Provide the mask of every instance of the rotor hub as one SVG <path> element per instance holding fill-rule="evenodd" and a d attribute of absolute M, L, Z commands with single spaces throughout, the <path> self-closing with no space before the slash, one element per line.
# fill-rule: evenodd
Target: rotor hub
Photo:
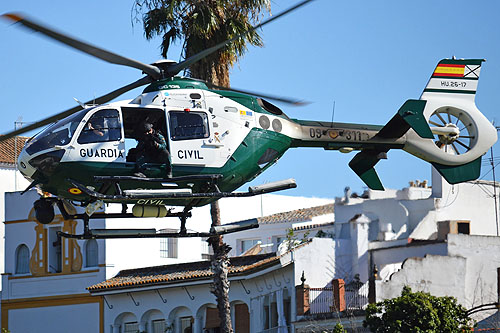
<path fill-rule="evenodd" d="M 438 136 L 440 143 L 444 144 L 445 145 L 449 145 L 456 141 L 460 136 L 460 130 L 457 125 L 456 125 L 452 123 L 447 123 L 444 127 L 440 128 L 441 130 Z"/>

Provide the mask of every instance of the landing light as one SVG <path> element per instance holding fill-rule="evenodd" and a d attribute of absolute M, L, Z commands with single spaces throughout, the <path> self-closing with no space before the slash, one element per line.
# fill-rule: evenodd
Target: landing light
<path fill-rule="evenodd" d="M 338 150 L 342 153 L 349 153 L 353 151 L 355 149 L 351 147 L 343 147 Z"/>

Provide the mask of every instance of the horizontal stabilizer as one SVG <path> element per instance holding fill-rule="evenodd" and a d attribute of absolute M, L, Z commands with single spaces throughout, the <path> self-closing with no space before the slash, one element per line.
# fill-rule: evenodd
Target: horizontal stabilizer
<path fill-rule="evenodd" d="M 466 164 L 458 166 L 454 166 L 444 165 L 436 163 L 431 163 L 436 169 L 446 180 L 450 184 L 456 184 L 462 182 L 468 181 L 475 180 L 480 177 L 481 165 L 481 156 L 475 160 Z"/>
<path fill-rule="evenodd" d="M 386 152 L 385 151 L 365 149 L 357 154 L 355 156 L 349 163 L 349 165 L 353 171 L 357 174 L 370 189 L 375 190 L 384 190 L 384 188 L 374 168 L 373 168 L 378 162 Z"/>
<path fill-rule="evenodd" d="M 403 136 L 411 127 L 420 137 L 432 139 L 434 137 L 423 114 L 424 109 L 426 104 L 426 100 L 407 100 L 401 107 L 396 115 L 377 133 L 377 137 L 388 139 L 394 139 Z"/>

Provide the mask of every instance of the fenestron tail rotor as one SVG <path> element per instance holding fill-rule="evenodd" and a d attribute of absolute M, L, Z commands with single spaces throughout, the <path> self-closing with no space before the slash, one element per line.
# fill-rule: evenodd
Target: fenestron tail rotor
<path fill-rule="evenodd" d="M 472 149 L 478 137 L 472 122 L 466 114 L 460 110 L 450 107 L 436 110 L 431 116 L 429 120 L 429 124 L 434 136 L 434 141 L 437 146 L 445 152 L 450 154 L 461 155 L 465 154 Z"/>

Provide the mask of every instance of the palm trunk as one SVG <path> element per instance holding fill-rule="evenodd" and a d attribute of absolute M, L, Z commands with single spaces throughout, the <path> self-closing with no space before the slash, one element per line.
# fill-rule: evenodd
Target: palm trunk
<path fill-rule="evenodd" d="M 223 242 L 222 236 L 216 236 L 209 238 L 208 242 L 212 246 L 214 254 L 211 260 L 211 269 L 214 274 L 214 279 L 211 292 L 216 296 L 218 311 L 221 322 L 221 332 L 228 333 L 232 333 L 233 331 L 231 320 L 229 297 L 228 295 L 230 285 L 228 279 L 228 275 L 229 259 L 227 255 L 231 248 Z M 221 224 L 220 217 L 220 210 L 218 201 L 216 201 L 211 204 L 211 209 L 212 227 Z"/>

